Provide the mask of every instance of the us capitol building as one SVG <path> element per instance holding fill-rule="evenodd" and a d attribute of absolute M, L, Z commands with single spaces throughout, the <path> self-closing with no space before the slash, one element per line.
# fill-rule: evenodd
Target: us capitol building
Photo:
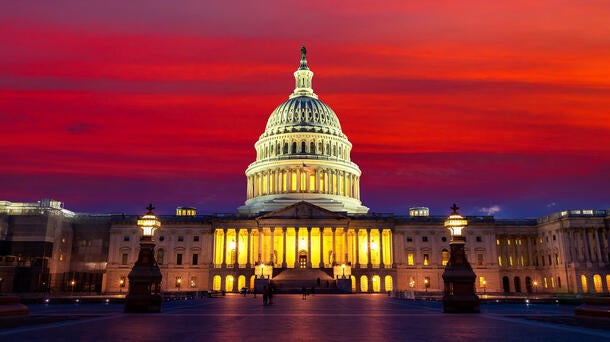
<path fill-rule="evenodd" d="M 305 286 L 331 292 L 442 291 L 442 274 L 449 257 L 449 233 L 443 226 L 449 212 L 431 216 L 426 207 L 411 209 L 403 215 L 370 213 L 360 200 L 360 169 L 350 158 L 352 147 L 334 111 L 315 94 L 312 85 L 313 73 L 309 68 L 303 46 L 299 68 L 294 73 L 296 88 L 270 115 L 265 130 L 255 144 L 256 160 L 246 168 L 247 201 L 232 214 L 201 214 L 191 207 L 177 207 L 175 215 L 159 215 L 162 225 L 155 233 L 156 259 L 163 275 L 162 290 L 166 292 L 211 290 L 236 292 L 243 287 L 254 287 L 255 279 L 269 279 L 279 290 L 288 291 Z M 75 213 L 64 208 L 61 202 L 45 199 L 32 203 L 0 202 L 0 292 L 56 292 L 125 293 L 128 287 L 127 276 L 137 258 L 141 233 L 136 224 L 139 215 Z M 492 216 L 467 216 L 465 251 L 477 277 L 475 285 L 478 293 L 610 293 L 610 215 L 608 210 L 566 210 L 535 219 L 497 219 Z"/>

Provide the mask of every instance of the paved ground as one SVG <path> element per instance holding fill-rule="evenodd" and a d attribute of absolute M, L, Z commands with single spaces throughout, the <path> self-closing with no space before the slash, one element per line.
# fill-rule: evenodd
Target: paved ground
<path fill-rule="evenodd" d="M 572 316 L 573 306 L 556 305 L 490 304 L 482 305 L 482 314 L 442 314 L 440 302 L 410 301 L 400 300 L 383 295 L 314 295 L 303 301 L 300 295 L 276 295 L 272 306 L 263 306 L 261 297 L 229 295 L 223 298 L 201 299 L 165 303 L 162 314 L 124 314 L 122 304 L 63 304 L 30 306 L 32 318 L 47 319 L 18 327 L 0 329 L 0 341 L 242 341 L 392 341 L 441 341 L 445 339 L 461 341 L 610 341 L 610 331 L 555 323 Z M 604 327 L 609 324 L 597 323 L 597 327 Z"/>

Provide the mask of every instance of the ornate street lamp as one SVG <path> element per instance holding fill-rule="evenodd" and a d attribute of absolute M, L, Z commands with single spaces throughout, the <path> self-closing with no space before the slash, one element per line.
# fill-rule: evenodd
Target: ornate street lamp
<path fill-rule="evenodd" d="M 467 260 L 464 249 L 465 239 L 462 235 L 462 231 L 468 226 L 468 221 L 459 214 L 457 205 L 453 204 L 451 214 L 443 225 L 451 232 L 450 253 L 450 258 L 442 275 L 444 282 L 443 311 L 447 313 L 473 312 L 477 313 L 480 312 L 480 302 L 478 297 L 475 292 L 475 282 L 476 276 Z"/>
<path fill-rule="evenodd" d="M 129 282 L 128 292 L 125 298 L 125 312 L 160 312 L 162 300 L 160 293 L 160 284 L 162 279 L 162 275 L 154 258 L 154 250 L 155 244 L 153 240 L 154 231 L 160 228 L 161 222 L 152 211 L 154 208 L 151 203 L 146 209 L 148 210 L 147 214 L 138 219 L 137 224 L 142 231 L 142 237 L 140 241 L 140 249 L 137 260 L 128 276 Z"/>

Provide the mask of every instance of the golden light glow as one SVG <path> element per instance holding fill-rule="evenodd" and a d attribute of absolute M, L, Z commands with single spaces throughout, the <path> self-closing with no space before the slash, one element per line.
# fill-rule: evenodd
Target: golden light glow
<path fill-rule="evenodd" d="M 233 239 L 231 242 L 230 240 L 229 247 L 232 251 L 233 250 L 235 249 L 236 245 L 235 241 Z"/>
<path fill-rule="evenodd" d="M 155 230 L 161 228 L 161 223 L 154 214 L 148 213 L 140 218 L 137 222 L 138 227 L 142 230 L 143 236 L 148 237 L 152 237 Z"/>
<path fill-rule="evenodd" d="M 445 228 L 449 229 L 451 233 L 451 236 L 462 236 L 462 230 L 467 227 L 468 221 L 458 214 L 453 214 L 449 216 L 449 217 L 445 222 L 444 224 Z"/>
<path fill-rule="evenodd" d="M 305 238 L 301 238 L 299 241 L 299 250 L 307 250 L 307 244 Z"/>

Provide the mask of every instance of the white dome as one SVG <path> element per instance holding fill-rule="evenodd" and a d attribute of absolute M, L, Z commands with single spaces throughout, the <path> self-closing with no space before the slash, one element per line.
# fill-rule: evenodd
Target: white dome
<path fill-rule="evenodd" d="M 369 208 L 362 206 L 360 201 L 359 179 L 361 172 L 357 165 L 350 160 L 351 144 L 343 133 L 337 116 L 331 108 L 319 99 L 313 91 L 312 84 L 313 73 L 308 67 L 303 46 L 299 70 L 294 73 L 296 84 L 295 88 L 289 99 L 278 106 L 269 117 L 265 130 L 256 143 L 257 158 L 246 170 L 248 182 L 247 199 L 245 205 L 239 208 L 239 212 L 251 214 L 276 210 L 300 201 L 306 201 L 333 211 L 353 213 L 367 213 Z"/>

